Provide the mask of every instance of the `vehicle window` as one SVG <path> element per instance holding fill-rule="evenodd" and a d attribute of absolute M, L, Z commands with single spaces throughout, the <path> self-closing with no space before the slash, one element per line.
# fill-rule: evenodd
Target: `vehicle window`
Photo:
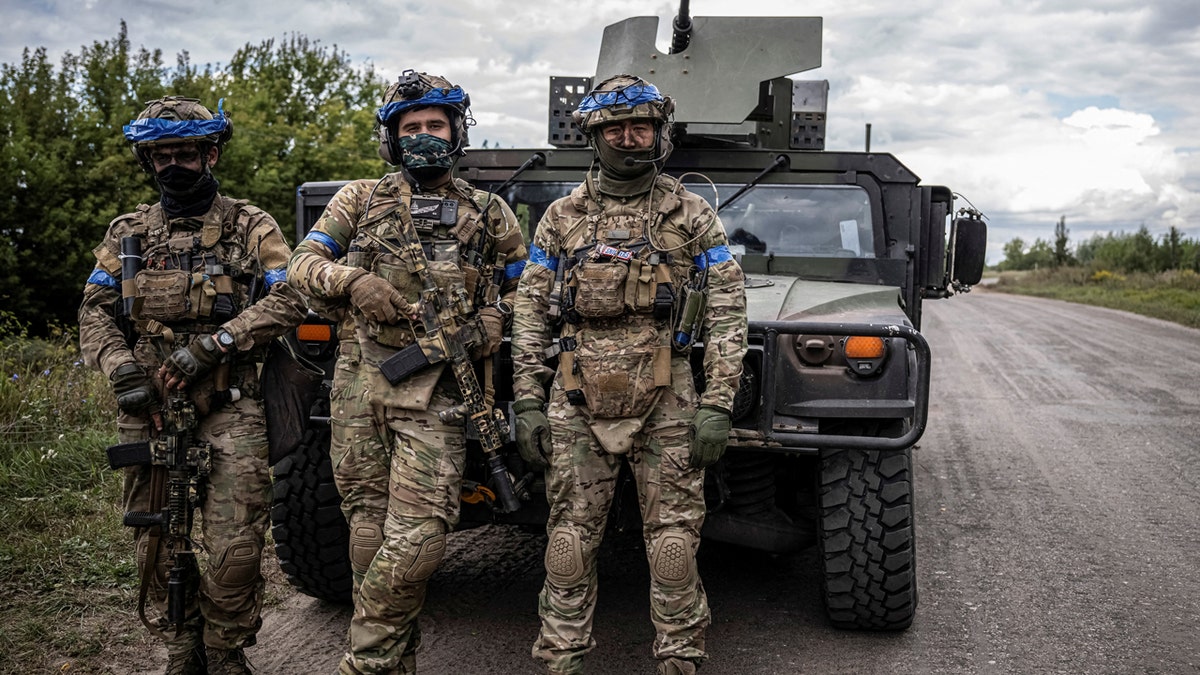
<path fill-rule="evenodd" d="M 841 257 L 876 258 L 873 224 L 869 198 L 865 189 L 854 186 L 759 185 L 743 195 L 734 203 L 721 211 L 721 218 L 731 245 L 744 248 L 744 255 L 769 255 L 793 257 Z M 547 208 L 555 200 L 570 193 L 577 183 L 518 183 L 505 191 L 503 196 L 522 220 L 522 227 L 530 236 Z M 711 185 L 689 183 L 687 188 L 713 203 Z M 742 186 L 733 184 L 717 184 L 719 194 L 730 196 Z"/>
<path fill-rule="evenodd" d="M 731 245 L 744 246 L 746 255 L 767 255 L 799 257 L 842 257 L 875 258 L 874 234 L 869 197 L 863 188 L 851 186 L 758 185 L 721 211 L 721 218 Z M 688 188 L 712 202 L 712 188 L 702 184 L 689 184 Z M 724 196 L 732 196 L 741 186 L 718 184 L 718 192 Z"/>

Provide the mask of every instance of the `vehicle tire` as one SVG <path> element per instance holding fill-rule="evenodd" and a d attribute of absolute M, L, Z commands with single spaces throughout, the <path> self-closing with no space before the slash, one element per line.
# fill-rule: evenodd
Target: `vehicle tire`
<path fill-rule="evenodd" d="M 819 554 L 823 569 L 823 595 L 828 615 L 835 628 L 864 630 L 903 630 L 911 626 L 917 604 L 916 562 L 911 448 L 899 451 L 826 450 L 821 452 L 819 478 Z"/>
<path fill-rule="evenodd" d="M 328 424 L 311 423 L 297 449 L 273 466 L 272 534 L 279 563 L 291 584 L 305 594 L 333 603 L 347 603 L 351 601 L 352 573 L 349 561 L 349 537 L 347 524 L 340 509 L 341 498 L 335 486 L 329 456 L 330 431 Z"/>

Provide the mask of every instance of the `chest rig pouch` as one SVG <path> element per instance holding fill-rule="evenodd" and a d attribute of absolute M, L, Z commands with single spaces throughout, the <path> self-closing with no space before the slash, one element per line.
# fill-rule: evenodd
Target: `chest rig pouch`
<path fill-rule="evenodd" d="M 559 340 L 564 349 L 559 356 L 564 388 L 571 403 L 587 405 L 594 419 L 638 418 L 646 414 L 658 399 L 662 387 L 670 385 L 670 355 L 665 326 L 671 315 L 675 299 L 670 270 L 670 255 L 656 250 L 643 235 L 642 224 L 620 215 L 610 219 L 611 226 L 590 245 L 577 249 L 565 265 L 569 270 L 564 301 L 567 321 L 576 324 L 573 339 Z"/>
<path fill-rule="evenodd" d="M 146 253 L 147 265 L 134 276 L 134 285 L 137 301 L 136 319 L 173 323 L 185 321 L 199 321 L 209 324 L 224 323 L 237 314 L 235 285 L 230 266 L 221 259 L 221 252 L 214 248 L 222 236 L 222 219 L 218 216 L 213 223 L 207 220 L 198 232 L 173 233 L 166 241 L 150 247 Z"/>
<path fill-rule="evenodd" d="M 670 319 L 676 296 L 671 278 L 670 255 L 654 250 L 646 240 L 641 240 L 616 246 L 599 243 L 589 247 L 583 255 L 568 263 L 571 278 L 567 281 L 569 301 L 572 306 L 567 314 L 568 320 L 613 318 L 628 314 L 652 314 L 656 320 L 665 321 Z"/>
<path fill-rule="evenodd" d="M 426 266 L 432 280 L 443 289 L 464 288 L 467 280 L 462 264 L 461 243 L 448 235 L 458 220 L 458 200 L 424 196 L 413 196 L 408 210 L 402 207 L 389 210 L 372 222 L 364 224 L 351 249 L 355 257 L 352 263 L 366 268 L 392 285 L 411 304 L 416 305 L 420 301 L 423 284 L 418 272 L 422 265 Z M 397 349 L 407 347 L 424 335 L 423 325 L 402 318 L 394 325 L 369 320 L 365 322 L 367 336 L 382 345 Z M 403 236 L 407 218 L 420 239 L 419 247 Z M 471 308 L 463 308 L 463 313 L 469 312 Z M 404 193 L 404 201 L 411 199 Z"/>

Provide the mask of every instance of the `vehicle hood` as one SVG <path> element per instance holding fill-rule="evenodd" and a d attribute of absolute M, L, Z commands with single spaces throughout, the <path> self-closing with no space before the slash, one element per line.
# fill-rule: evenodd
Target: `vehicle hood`
<path fill-rule="evenodd" d="M 900 289 L 896 287 L 805 280 L 794 276 L 751 274 L 746 277 L 747 312 L 749 321 L 809 320 L 832 321 L 894 321 L 904 316 L 900 303 Z"/>

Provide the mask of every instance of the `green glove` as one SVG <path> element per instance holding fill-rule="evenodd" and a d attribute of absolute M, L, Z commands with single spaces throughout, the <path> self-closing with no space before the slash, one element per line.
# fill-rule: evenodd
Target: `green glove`
<path fill-rule="evenodd" d="M 514 402 L 512 407 L 516 417 L 515 432 L 518 451 L 523 460 L 535 470 L 543 470 L 548 467 L 552 450 L 548 418 L 543 410 L 543 402 L 534 398 L 525 398 Z"/>
<path fill-rule="evenodd" d="M 386 324 L 395 324 L 402 315 L 407 316 L 414 310 L 411 306 L 391 283 L 376 275 L 364 272 L 355 276 L 348 287 L 351 302 L 369 319 Z"/>
<path fill-rule="evenodd" d="M 692 420 L 689 431 L 690 441 L 690 467 L 697 469 L 704 469 L 718 461 L 725 451 L 731 427 L 730 412 L 717 406 L 702 405 Z"/>
<path fill-rule="evenodd" d="M 126 414 L 137 416 L 144 416 L 154 410 L 159 401 L 159 395 L 153 380 L 140 365 L 133 363 L 128 363 L 120 366 L 114 371 L 110 379 L 119 409 Z"/>
<path fill-rule="evenodd" d="M 169 356 L 164 363 L 167 373 L 167 379 L 174 377 L 183 380 L 188 384 L 196 382 L 221 362 L 223 354 L 211 335 L 205 335 L 189 343 L 189 347 L 178 349 Z"/>

